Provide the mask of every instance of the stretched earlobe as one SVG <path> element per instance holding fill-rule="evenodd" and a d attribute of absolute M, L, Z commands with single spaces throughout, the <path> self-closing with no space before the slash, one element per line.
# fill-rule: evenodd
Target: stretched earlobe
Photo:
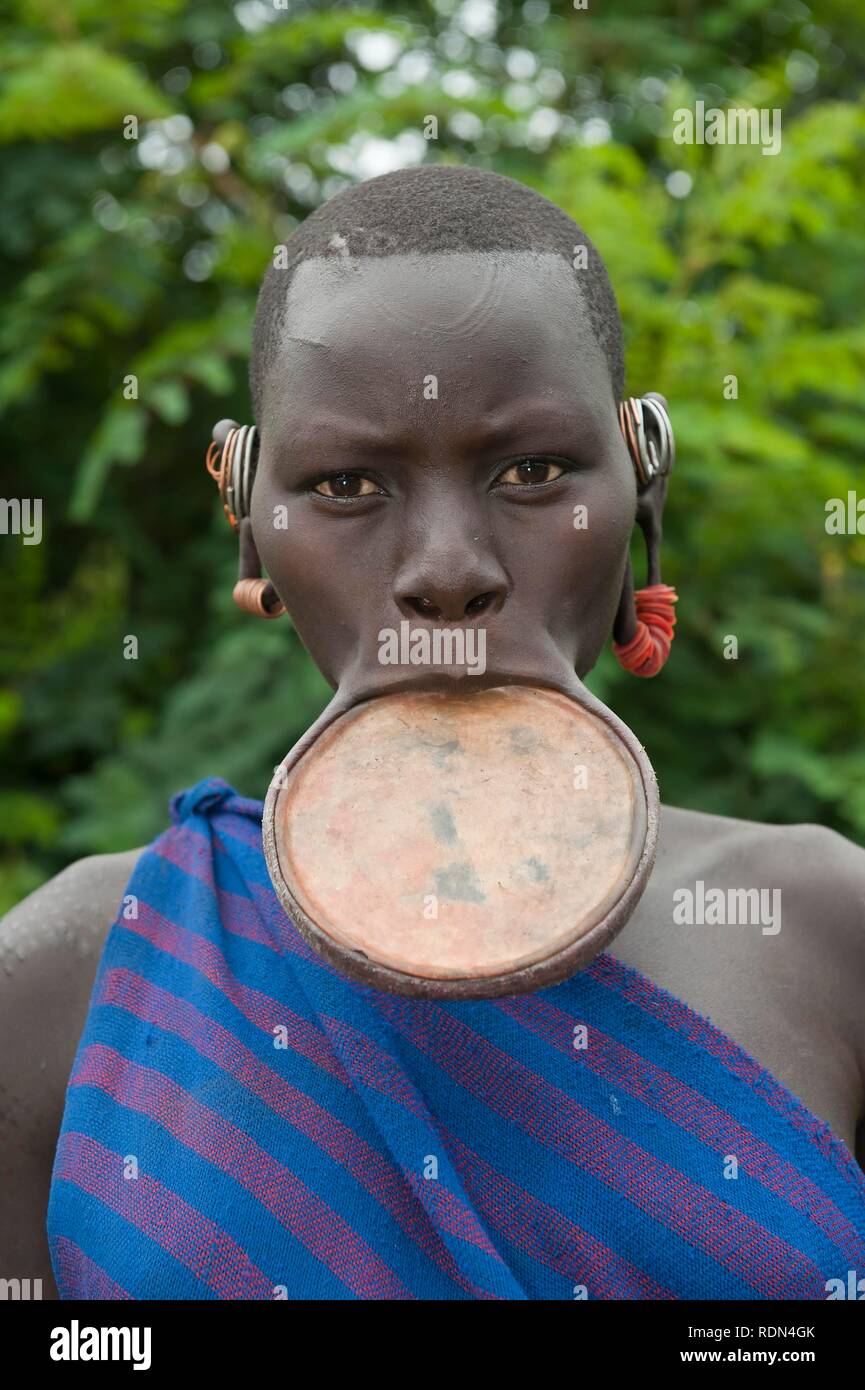
<path fill-rule="evenodd" d="M 673 433 L 665 399 L 656 392 L 639 399 L 630 398 L 619 406 L 620 425 L 637 477 L 638 492 L 636 520 L 643 534 L 647 552 L 647 585 L 635 592 L 632 567 L 629 556 L 613 632 L 613 652 L 623 668 L 640 677 L 651 677 L 661 670 L 669 655 L 676 620 L 674 606 L 678 599 L 675 589 L 661 581 L 660 562 L 662 519 L 670 472 L 675 456 Z"/>
<path fill-rule="evenodd" d="M 271 581 L 261 577 L 261 564 L 255 544 L 249 517 L 244 517 L 239 524 L 239 560 L 238 577 L 233 590 L 234 601 L 244 611 L 261 618 L 272 619 L 279 617 L 287 611 Z"/>
<path fill-rule="evenodd" d="M 238 578 L 233 589 L 233 599 L 243 611 L 265 619 L 276 619 L 286 611 L 271 581 L 261 577 L 261 564 L 253 536 L 249 514 L 253 486 L 258 459 L 258 435 L 255 426 L 240 426 L 232 420 L 222 420 L 214 426 L 206 460 L 207 470 L 217 483 L 225 514 L 233 530 L 238 534 L 239 548 Z"/>
<path fill-rule="evenodd" d="M 633 570 L 629 554 L 627 559 L 619 603 L 613 627 L 614 644 L 622 647 L 632 641 L 637 629 L 637 620 L 635 608 L 635 600 Z"/>

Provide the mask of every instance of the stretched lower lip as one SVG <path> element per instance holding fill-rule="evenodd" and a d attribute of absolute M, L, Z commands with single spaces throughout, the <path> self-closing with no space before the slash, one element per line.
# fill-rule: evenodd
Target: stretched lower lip
<path fill-rule="evenodd" d="M 573 688 L 571 672 L 552 674 L 545 678 L 534 669 L 524 671 L 496 666 L 474 674 L 461 665 L 449 667 L 391 667 L 381 672 L 365 672 L 363 678 L 351 686 L 351 695 L 346 699 L 345 707 L 388 694 L 438 692 L 463 695 L 509 685 L 519 685 L 552 688 L 566 693 Z M 349 694 L 340 687 L 340 694 Z"/>
<path fill-rule="evenodd" d="M 593 958 L 629 918 L 649 876 L 657 834 L 657 789 L 651 767 L 634 735 L 572 676 L 568 692 L 520 675 L 487 672 L 482 682 L 436 691 L 421 675 L 398 691 L 391 682 L 343 705 L 338 698 L 313 731 L 287 756 L 267 797 L 263 830 L 268 869 L 279 899 L 306 940 L 339 970 L 356 980 L 392 992 L 430 998 L 489 998 L 535 990 L 565 978 Z M 571 790 L 572 760 L 580 754 L 593 767 L 591 792 Z M 425 898 L 443 894 L 442 922 L 433 927 L 421 915 Z"/>
<path fill-rule="evenodd" d="M 551 642 L 516 643 L 512 632 L 499 628 L 495 640 L 483 641 L 469 628 L 464 644 L 458 646 L 459 660 L 441 660 L 454 654 L 448 638 L 435 643 L 437 629 L 429 629 L 429 642 L 421 644 L 416 634 L 426 635 L 424 626 L 405 622 L 400 629 L 379 629 L 376 655 L 386 659 L 361 659 L 340 678 L 337 698 L 341 708 L 382 694 L 415 691 L 447 691 L 461 694 L 502 685 L 519 684 L 546 687 L 571 694 L 576 699 L 591 698 L 575 673 L 572 661 Z M 382 633 L 392 634 L 385 645 Z"/>

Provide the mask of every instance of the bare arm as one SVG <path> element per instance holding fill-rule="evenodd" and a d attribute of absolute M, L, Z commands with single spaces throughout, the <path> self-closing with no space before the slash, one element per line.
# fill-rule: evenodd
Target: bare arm
<path fill-rule="evenodd" d="M 45 1225 L 51 1171 L 73 1057 L 83 1028 L 101 949 L 141 850 L 95 856 L 74 863 L 11 910 L 0 923 L 0 1212 L 0 1277 L 42 1279 L 44 1297 L 57 1298 L 50 1264 Z"/>
<path fill-rule="evenodd" d="M 827 1060 L 835 1056 L 848 1081 L 852 1135 L 846 1140 L 865 1169 L 865 928 L 865 850 L 833 830 L 812 823 L 781 828 L 767 844 L 763 857 L 768 879 L 783 889 L 783 930 L 788 933 L 785 968 L 775 968 L 775 987 L 796 997 L 797 1004 L 812 1022 L 811 1036 L 824 1038 L 824 1044 L 815 1048 L 808 1064 L 816 1077 L 824 1077 Z"/>

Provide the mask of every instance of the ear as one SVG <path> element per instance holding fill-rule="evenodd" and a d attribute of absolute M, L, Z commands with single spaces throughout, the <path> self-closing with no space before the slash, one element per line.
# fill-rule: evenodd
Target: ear
<path fill-rule="evenodd" d="M 248 516 L 258 456 L 258 434 L 255 426 L 239 425 L 233 420 L 223 419 L 212 428 L 212 439 L 206 458 L 206 468 L 218 486 L 226 517 L 233 530 L 237 531 L 240 521 Z"/>
<path fill-rule="evenodd" d="M 234 600 L 241 609 L 257 617 L 273 619 L 282 615 L 286 610 L 272 582 L 261 577 L 261 564 L 252 532 L 251 520 L 244 516 L 238 524 L 239 547 L 238 578 L 233 591 Z"/>
<path fill-rule="evenodd" d="M 619 645 L 624 646 L 631 642 L 636 634 L 637 624 L 635 605 L 633 571 L 629 554 L 628 554 L 618 607 L 613 626 L 613 639 Z"/>
<path fill-rule="evenodd" d="M 261 566 L 248 513 L 257 462 L 257 430 L 251 426 L 239 426 L 234 420 L 226 419 L 218 422 L 212 429 L 212 440 L 206 459 L 206 467 L 218 486 L 226 517 L 239 539 L 238 576 L 233 593 L 235 602 L 245 611 L 261 618 L 276 618 L 286 611 L 271 581 L 261 578 Z"/>
<path fill-rule="evenodd" d="M 646 585 L 660 583 L 660 553 L 662 538 L 662 522 L 668 487 L 668 476 L 658 476 L 649 483 L 643 492 L 638 495 L 636 519 L 645 539 L 647 554 L 647 572 Z"/>
<path fill-rule="evenodd" d="M 230 431 L 239 427 L 236 421 L 229 419 L 223 419 L 215 424 L 212 431 L 212 441 L 222 450 Z"/>
<path fill-rule="evenodd" d="M 648 563 L 647 585 L 660 583 L 660 553 L 663 513 L 667 495 L 670 474 L 675 458 L 674 438 L 665 397 L 652 391 L 639 399 L 629 398 L 620 405 L 620 421 L 624 438 L 637 476 L 638 490 L 636 518 L 645 538 Z"/>
<path fill-rule="evenodd" d="M 665 397 L 653 392 L 639 399 L 629 398 L 620 405 L 619 414 L 623 437 L 634 467 L 638 486 L 636 520 L 644 536 L 647 553 L 647 586 L 661 583 L 660 558 L 663 515 L 675 452 L 673 433 Z M 632 641 L 637 631 L 634 576 L 631 561 L 628 555 L 619 603 L 613 627 L 614 641 L 623 647 Z"/>

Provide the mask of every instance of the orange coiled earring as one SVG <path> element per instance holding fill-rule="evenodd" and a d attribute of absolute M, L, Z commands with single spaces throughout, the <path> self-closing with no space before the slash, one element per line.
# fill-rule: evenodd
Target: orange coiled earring
<path fill-rule="evenodd" d="M 674 437 L 664 398 L 654 392 L 639 399 L 630 398 L 619 405 L 619 416 L 622 433 L 636 472 L 638 489 L 637 521 L 643 531 L 648 553 L 649 584 L 633 593 L 633 611 L 636 622 L 635 634 L 626 642 L 613 641 L 612 650 L 622 668 L 639 677 L 654 677 L 664 666 L 669 656 L 676 622 L 675 606 L 679 597 L 674 587 L 660 581 L 661 516 L 666 495 L 667 479 L 675 458 Z M 629 593 L 633 586 L 629 560 L 626 583 Z"/>
<path fill-rule="evenodd" d="M 612 643 L 612 649 L 620 665 L 632 674 L 643 677 L 652 677 L 661 670 L 668 658 L 673 638 L 676 619 L 674 608 L 678 596 L 674 587 L 663 583 L 658 583 L 638 589 L 634 596 L 637 621 L 636 635 L 626 644 Z"/>
<path fill-rule="evenodd" d="M 283 615 L 287 609 L 278 598 L 270 581 L 260 578 L 245 577 L 237 580 L 233 589 L 233 600 L 242 610 L 254 616 L 266 619 L 274 619 Z"/>

